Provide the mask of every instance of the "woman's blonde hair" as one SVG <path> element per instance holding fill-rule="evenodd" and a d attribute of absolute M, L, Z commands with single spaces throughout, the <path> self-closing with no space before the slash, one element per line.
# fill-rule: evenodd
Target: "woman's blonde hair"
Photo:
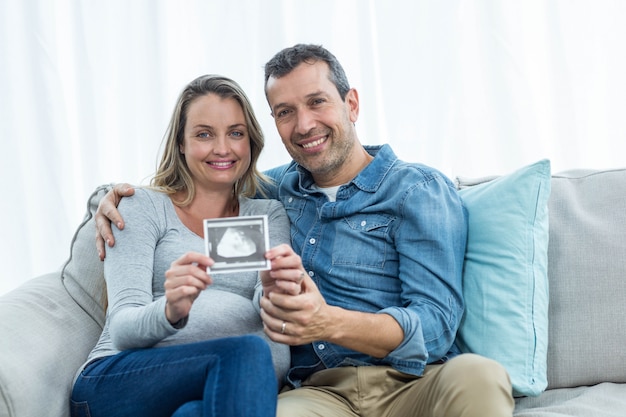
<path fill-rule="evenodd" d="M 234 195 L 252 197 L 258 192 L 263 193 L 262 184 L 267 183 L 268 179 L 258 171 L 256 165 L 261 152 L 264 146 L 264 137 L 260 126 L 247 96 L 243 90 L 235 81 L 220 75 L 203 75 L 190 82 L 182 91 L 179 96 L 164 137 L 165 144 L 162 157 L 155 174 L 150 182 L 150 186 L 168 194 L 173 194 L 179 191 L 186 190 L 187 194 L 184 200 L 174 202 L 181 206 L 188 205 L 193 199 L 195 195 L 195 189 L 190 171 L 186 163 L 184 155 L 179 151 L 184 139 L 184 130 L 186 123 L 189 106 L 198 98 L 211 93 L 217 95 L 221 98 L 231 98 L 236 100 L 240 105 L 243 111 L 250 140 L 251 156 L 250 165 L 242 177 L 234 186 Z"/>

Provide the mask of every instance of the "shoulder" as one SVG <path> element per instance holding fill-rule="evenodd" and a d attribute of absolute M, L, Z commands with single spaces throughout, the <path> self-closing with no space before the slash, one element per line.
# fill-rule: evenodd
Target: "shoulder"
<path fill-rule="evenodd" d="M 253 198 L 241 197 L 240 200 L 240 215 L 255 215 L 266 214 L 270 215 L 277 211 L 284 211 L 284 207 L 280 201 L 274 199 L 258 198 Z"/>
<path fill-rule="evenodd" d="M 400 181 L 404 183 L 410 182 L 419 186 L 444 186 L 447 188 L 455 189 L 454 183 L 444 174 L 439 170 L 424 164 L 412 162 L 407 162 L 397 159 L 389 171 L 389 177 L 387 180 L 392 182 L 396 181 Z"/>
<path fill-rule="evenodd" d="M 143 212 L 156 210 L 161 211 L 160 209 L 171 203 L 169 196 L 163 193 L 153 189 L 145 187 L 137 187 L 133 196 L 122 198 L 118 208 L 121 211 L 141 211 Z"/>
<path fill-rule="evenodd" d="M 295 171 L 297 165 L 294 160 L 292 162 L 264 171 L 264 174 L 270 178 L 276 183 L 280 183 L 286 174 L 292 171 Z"/>
<path fill-rule="evenodd" d="M 294 160 L 293 162 L 264 171 L 265 176 L 270 180 L 270 184 L 264 184 L 263 189 L 265 192 L 265 197 L 274 198 L 278 198 L 279 194 L 280 194 L 279 189 L 285 186 L 285 184 L 290 183 L 289 178 L 292 178 L 291 182 L 297 183 L 298 173 L 297 169 L 298 165 Z"/>

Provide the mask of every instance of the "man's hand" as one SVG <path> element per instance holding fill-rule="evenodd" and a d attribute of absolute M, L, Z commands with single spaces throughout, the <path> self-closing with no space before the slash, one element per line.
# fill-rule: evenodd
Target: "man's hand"
<path fill-rule="evenodd" d="M 105 241 L 111 248 L 114 244 L 114 239 L 111 227 L 111 222 L 114 222 L 120 230 L 124 228 L 124 222 L 117 208 L 122 197 L 131 196 L 136 192 L 131 185 L 125 183 L 121 184 L 117 184 L 103 197 L 99 203 L 98 208 L 95 214 L 96 229 L 96 245 L 101 262 L 106 257 Z"/>
<path fill-rule="evenodd" d="M 194 252 L 188 252 L 173 262 L 170 267 L 165 273 L 165 280 L 164 284 L 166 303 L 165 313 L 169 323 L 174 324 L 188 316 L 193 303 L 200 293 L 202 291 L 212 284 L 212 280 L 206 271 L 214 263 L 212 259 L 200 253 Z"/>
<path fill-rule="evenodd" d="M 336 307 L 328 306 L 312 279 L 306 273 L 298 286 L 300 293 L 296 295 L 282 291 L 272 291 L 260 300 L 261 314 L 266 334 L 274 341 L 291 345 L 301 345 L 317 340 L 329 340 L 333 325 L 333 316 L 330 311 Z"/>
<path fill-rule="evenodd" d="M 275 292 L 297 295 L 302 292 L 301 285 L 306 273 L 302 265 L 300 256 L 297 255 L 290 246 L 285 243 L 267 251 L 265 257 L 271 261 L 271 270 L 267 271 L 261 271 L 261 278 L 263 286 L 263 293 L 266 298 L 270 293 Z"/>
<path fill-rule="evenodd" d="M 272 269 L 261 273 L 264 295 L 260 300 L 261 314 L 265 332 L 271 340 L 294 346 L 322 340 L 331 342 L 374 357 L 383 358 L 396 348 L 404 339 L 404 332 L 396 320 L 390 315 L 349 310 L 327 304 L 323 296 L 312 278 L 304 272 L 300 258 L 289 245 L 281 245 L 267 252 L 266 257 L 272 261 Z"/>

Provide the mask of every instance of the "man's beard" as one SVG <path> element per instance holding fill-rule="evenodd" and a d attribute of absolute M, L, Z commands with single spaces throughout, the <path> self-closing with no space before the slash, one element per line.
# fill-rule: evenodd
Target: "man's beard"
<path fill-rule="evenodd" d="M 355 145 L 355 141 L 344 137 L 340 141 L 336 141 L 336 135 L 330 134 L 326 140 L 330 142 L 330 146 L 321 154 L 308 156 L 298 152 L 291 155 L 294 160 L 300 165 L 309 171 L 314 176 L 318 175 L 327 177 L 340 170 L 350 156 Z"/>

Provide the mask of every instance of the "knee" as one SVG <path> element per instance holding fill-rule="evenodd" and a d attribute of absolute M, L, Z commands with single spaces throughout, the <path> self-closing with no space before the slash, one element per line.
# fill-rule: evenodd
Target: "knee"
<path fill-rule="evenodd" d="M 199 401 L 192 401 L 184 404 L 177 409 L 171 417 L 179 417 L 196 416 L 203 415 L 203 405 L 202 401 L 198 400 Z"/>
<path fill-rule="evenodd" d="M 460 355 L 454 358 L 448 363 L 456 375 L 455 377 L 466 381 L 469 383 L 473 382 L 481 385 L 496 382 L 502 384 L 506 387 L 510 387 L 510 378 L 505 368 L 499 362 L 476 354 L 469 353 Z"/>
<path fill-rule="evenodd" d="M 500 392 L 507 395 L 512 395 L 512 388 L 509 375 L 503 365 L 496 361 L 476 354 L 467 353 L 454 358 L 448 363 L 453 374 L 454 379 L 461 382 L 465 389 L 485 391 L 492 391 Z"/>
<path fill-rule="evenodd" d="M 255 335 L 242 335 L 234 338 L 232 342 L 233 346 L 233 349 L 237 356 L 244 357 L 257 361 L 258 360 L 265 361 L 269 359 L 271 362 L 271 351 L 267 342 L 260 337 Z"/>
<path fill-rule="evenodd" d="M 449 404 L 464 410 L 458 415 L 488 415 L 499 416 L 512 414 L 514 403 L 510 378 L 505 368 L 497 361 L 474 354 L 463 354 L 449 361 L 445 366 L 444 377 L 447 381 L 446 385 L 453 395 L 448 398 L 457 398 L 456 404 Z M 473 414 L 474 410 L 479 414 Z"/>

